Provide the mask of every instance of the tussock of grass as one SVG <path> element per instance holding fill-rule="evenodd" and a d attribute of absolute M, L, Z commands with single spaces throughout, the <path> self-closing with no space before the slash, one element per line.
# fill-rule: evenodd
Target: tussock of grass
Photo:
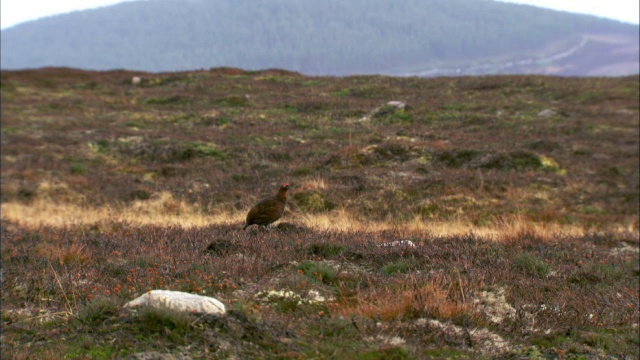
<path fill-rule="evenodd" d="M 357 316 L 387 321 L 401 319 L 406 320 L 427 317 L 459 321 L 466 317 L 475 317 L 472 304 L 466 302 L 459 287 L 450 285 L 451 279 L 444 276 L 437 276 L 430 278 L 412 277 L 409 282 L 396 280 L 389 283 L 384 287 L 372 287 L 367 290 L 358 291 L 354 296 L 340 299 L 329 307 L 333 314 Z M 469 290 L 468 288 L 461 291 Z"/>

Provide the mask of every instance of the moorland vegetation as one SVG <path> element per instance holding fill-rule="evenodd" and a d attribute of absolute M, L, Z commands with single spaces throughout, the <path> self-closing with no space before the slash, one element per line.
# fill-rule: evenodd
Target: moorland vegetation
<path fill-rule="evenodd" d="M 279 70 L 251 72 L 228 68 L 178 73 L 88 72 L 63 68 L 1 72 L 2 127 L 1 203 L 2 207 L 2 354 L 17 358 L 115 358 L 148 351 L 198 358 L 321 358 L 388 359 L 453 358 L 634 358 L 638 356 L 638 319 L 639 77 L 578 79 L 529 76 L 505 76 L 420 79 L 374 76 L 310 77 Z M 153 309 L 125 310 L 121 305 L 150 289 L 179 290 L 218 298 L 230 309 L 224 318 Z M 291 184 L 284 216 L 269 229 L 253 226 L 241 232 L 248 209 L 284 183 Z M 390 101 L 403 101 L 405 108 L 385 105 Z"/>

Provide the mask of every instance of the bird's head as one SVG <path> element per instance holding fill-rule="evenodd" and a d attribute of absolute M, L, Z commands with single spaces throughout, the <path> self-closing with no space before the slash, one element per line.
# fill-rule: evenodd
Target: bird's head
<path fill-rule="evenodd" d="M 289 185 L 285 183 L 286 184 L 282 184 L 280 190 L 283 191 L 287 191 L 290 187 Z"/>

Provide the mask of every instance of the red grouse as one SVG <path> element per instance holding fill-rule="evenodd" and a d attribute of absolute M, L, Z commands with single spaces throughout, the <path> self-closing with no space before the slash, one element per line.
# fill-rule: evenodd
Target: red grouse
<path fill-rule="evenodd" d="M 246 219 L 246 224 L 243 229 L 244 230 L 251 225 L 255 224 L 263 226 L 266 226 L 278 220 L 282 215 L 286 204 L 287 196 L 287 191 L 289 188 L 289 184 L 283 184 L 275 196 L 264 199 L 254 206 L 249 212 Z"/>

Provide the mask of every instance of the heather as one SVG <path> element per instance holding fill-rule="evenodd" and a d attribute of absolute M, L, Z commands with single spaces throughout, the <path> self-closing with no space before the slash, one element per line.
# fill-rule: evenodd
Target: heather
<path fill-rule="evenodd" d="M 310 358 L 411 359 L 434 358 L 636 358 L 638 354 L 638 77 L 581 79 L 523 76 L 441 78 L 345 77 L 307 77 L 279 70 L 249 72 L 230 68 L 180 73 L 87 72 L 70 69 L 2 71 L 2 235 L 2 354 L 14 358 L 122 358 L 149 351 L 195 358 Z M 230 310 L 223 318 L 153 309 L 127 310 L 121 305 L 151 289 L 176 290 L 216 297 Z M 291 185 L 286 211 L 273 226 L 242 229 L 248 209 L 284 183 Z M 387 102 L 403 101 L 405 108 Z"/>

